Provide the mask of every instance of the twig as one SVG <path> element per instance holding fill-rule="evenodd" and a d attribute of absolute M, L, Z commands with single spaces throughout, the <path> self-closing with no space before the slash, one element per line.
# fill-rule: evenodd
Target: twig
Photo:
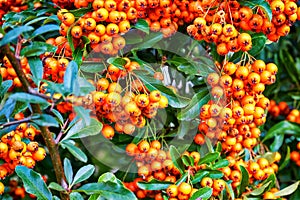
<path fill-rule="evenodd" d="M 19 120 L 5 123 L 1 125 L 0 124 L 0 128 L 2 128 L 13 125 L 18 124 L 24 123 L 28 122 L 32 120 L 32 116 Z"/>
<path fill-rule="evenodd" d="M 69 121 L 69 119 L 67 119 L 63 125 L 60 132 L 59 133 L 56 139 L 55 138 L 55 143 L 58 144 L 62 136 L 65 131 L 65 127 L 66 128 Z"/>
<path fill-rule="evenodd" d="M 55 142 L 50 131 L 49 131 L 47 127 L 43 126 L 39 126 L 40 130 L 41 130 L 41 134 L 49 151 L 57 181 L 58 182 L 56 183 L 63 184 L 67 181 L 65 181 L 65 176 L 64 172 L 60 155 L 58 149 L 58 147 Z M 22 84 L 23 90 L 25 92 L 29 93 L 30 84 L 24 72 L 23 71 L 19 61 L 11 51 L 8 45 L 3 45 L 5 46 L 0 47 L 0 58 L 3 58 L 5 55 L 9 59 L 16 73 Z M 40 108 L 39 104 L 31 104 L 32 109 L 33 113 L 42 114 L 41 108 Z M 69 194 L 67 194 L 61 191 L 60 196 L 62 200 L 69 200 Z"/>

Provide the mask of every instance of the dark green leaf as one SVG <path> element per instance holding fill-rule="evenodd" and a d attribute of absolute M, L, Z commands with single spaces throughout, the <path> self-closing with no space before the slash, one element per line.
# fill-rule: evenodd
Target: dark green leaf
<path fill-rule="evenodd" d="M 64 120 L 63 117 L 60 112 L 55 109 L 52 109 L 52 113 L 56 116 L 60 123 L 63 124 Z"/>
<path fill-rule="evenodd" d="M 32 57 L 36 57 L 47 52 L 55 52 L 57 48 L 57 47 L 51 45 L 44 42 L 39 42 L 35 41 L 30 44 L 30 45 L 23 48 L 22 49 L 20 54 L 22 55 L 20 56 Z"/>
<path fill-rule="evenodd" d="M 194 166 L 194 159 L 192 157 L 185 155 L 182 156 L 182 161 L 184 165 L 188 167 L 189 166 Z"/>
<path fill-rule="evenodd" d="M 138 19 L 137 23 L 134 25 L 135 28 L 144 32 L 148 34 L 149 34 L 149 28 L 150 30 L 148 23 L 143 19 Z"/>
<path fill-rule="evenodd" d="M 226 159 L 222 159 L 218 161 L 214 164 L 213 165 L 214 169 L 217 169 L 225 167 L 229 165 L 229 161 Z"/>
<path fill-rule="evenodd" d="M 188 106 L 182 110 L 181 111 L 178 115 L 177 118 L 180 120 L 192 120 L 196 118 L 200 113 L 200 108 L 210 100 L 210 95 L 207 89 L 202 91 L 194 95 Z"/>
<path fill-rule="evenodd" d="M 247 170 L 244 166 L 240 165 L 240 167 L 239 165 L 242 177 L 239 189 L 239 193 L 240 195 L 244 192 L 246 188 L 249 184 L 249 174 Z"/>
<path fill-rule="evenodd" d="M 41 35 L 45 33 L 47 33 L 53 31 L 57 31 L 61 28 L 58 25 L 54 24 L 50 24 L 42 26 L 37 29 L 32 33 L 31 38 L 35 37 L 36 36 Z"/>
<path fill-rule="evenodd" d="M 182 175 L 184 171 L 184 166 L 181 159 L 181 156 L 177 149 L 172 145 L 170 147 L 170 154 L 175 167 L 177 167 L 179 170 Z"/>
<path fill-rule="evenodd" d="M 171 184 L 174 184 L 170 182 L 157 181 L 159 180 L 154 179 L 149 182 L 138 182 L 137 184 L 140 189 L 147 190 L 164 190 L 168 188 Z"/>
<path fill-rule="evenodd" d="M 250 193 L 251 195 L 256 196 L 263 194 L 266 188 L 270 185 L 272 181 L 270 181 L 266 183 L 260 187 L 254 190 Z"/>
<path fill-rule="evenodd" d="M 34 119 L 34 123 L 40 126 L 53 127 L 59 127 L 59 125 L 57 121 L 53 116 L 46 114 L 41 114 L 36 116 L 38 116 L 38 118 L 36 119 Z"/>
<path fill-rule="evenodd" d="M 28 26 L 24 25 L 26 26 L 21 26 L 14 28 L 4 35 L 4 36 L 0 42 L 0 46 L 2 46 L 11 42 L 17 38 L 18 38 L 18 36 L 25 32 L 27 32 L 33 30 L 34 28 L 30 26 Z"/>
<path fill-rule="evenodd" d="M 49 188 L 53 190 L 60 191 L 64 191 L 65 189 L 60 185 L 54 182 L 51 182 L 48 187 Z"/>
<path fill-rule="evenodd" d="M 263 142 L 269 139 L 274 137 L 275 135 L 284 134 L 300 134 L 300 130 L 299 125 L 297 125 L 285 120 L 278 123 L 271 127 L 264 138 L 263 138 L 262 142 Z"/>
<path fill-rule="evenodd" d="M 91 164 L 81 167 L 75 175 L 75 176 L 71 185 L 75 185 L 86 180 L 94 173 L 95 169 L 96 168 L 92 165 Z"/>
<path fill-rule="evenodd" d="M 194 179 L 192 180 L 192 184 L 195 184 L 200 182 L 204 177 L 208 176 L 209 172 L 209 171 L 204 170 L 200 170 L 194 175 Z"/>
<path fill-rule="evenodd" d="M 67 158 L 65 158 L 64 161 L 64 170 L 67 182 L 69 185 L 73 182 L 73 170 L 70 160 Z"/>
<path fill-rule="evenodd" d="M 79 148 L 75 146 L 75 142 L 71 140 L 65 140 L 60 143 L 62 147 L 63 148 L 67 148 L 70 153 L 79 160 L 83 162 L 87 162 L 87 157 L 85 153 Z"/>
<path fill-rule="evenodd" d="M 290 148 L 291 147 L 287 146 L 287 151 L 286 156 L 284 160 L 279 167 L 278 171 L 280 171 L 284 169 L 288 164 L 290 160 Z"/>
<path fill-rule="evenodd" d="M 210 198 L 213 192 L 212 188 L 208 187 L 205 187 L 201 188 L 190 197 L 189 200 L 197 200 L 202 199 L 200 200 L 205 200 Z"/>
<path fill-rule="evenodd" d="M 209 175 L 207 176 L 213 179 L 219 179 L 223 177 L 224 175 L 221 171 L 217 170 L 209 170 Z"/>
<path fill-rule="evenodd" d="M 84 185 L 75 191 L 82 192 L 83 192 L 89 195 L 94 194 L 98 194 L 102 197 L 106 199 L 121 200 L 137 200 L 136 196 L 130 191 L 123 186 L 122 183 L 118 182 L 118 183 L 107 181 L 109 182 L 93 183 L 89 183 Z"/>
<path fill-rule="evenodd" d="M 124 69 L 124 68 L 123 66 L 128 62 L 122 58 L 118 57 L 109 57 L 111 58 L 107 59 L 107 63 L 111 64 L 120 69 Z"/>
<path fill-rule="evenodd" d="M 220 157 L 220 153 L 216 152 L 212 153 L 210 153 L 206 154 L 203 158 L 201 158 L 198 164 L 199 165 L 203 164 L 207 164 L 213 162 L 219 158 Z"/>
<path fill-rule="evenodd" d="M 39 199 L 52 199 L 52 195 L 50 191 L 47 187 L 45 183 L 40 174 L 39 174 L 31 169 L 28 168 L 24 166 L 17 166 L 15 169 L 15 171 L 20 178 L 21 178 L 25 188 L 26 192 L 33 194 Z"/>
<path fill-rule="evenodd" d="M 30 66 L 30 70 L 32 75 L 32 78 L 35 83 L 35 84 L 39 86 L 40 84 L 41 79 L 42 81 L 43 75 L 43 70 L 44 70 L 42 61 L 41 60 L 39 57 L 30 57 L 29 59 L 28 57 L 28 62 Z"/>

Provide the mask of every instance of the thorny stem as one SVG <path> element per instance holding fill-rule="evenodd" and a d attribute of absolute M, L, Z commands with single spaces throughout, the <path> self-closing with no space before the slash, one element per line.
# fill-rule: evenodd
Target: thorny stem
<path fill-rule="evenodd" d="M 48 128 L 44 126 L 40 126 L 41 134 L 49 151 L 57 181 L 60 184 L 64 185 L 66 184 L 64 172 L 62 164 L 60 155 L 58 150 L 58 146 L 55 142 L 53 138 L 51 133 Z M 9 59 L 16 73 L 22 84 L 23 90 L 28 93 L 31 87 L 30 84 L 23 71 L 19 61 L 15 56 L 10 49 L 8 45 L 3 45 L 5 46 L 0 47 L 0 58 L 3 58 L 5 55 Z M 42 114 L 41 107 L 37 104 L 31 104 L 32 109 L 33 113 Z M 60 196 L 62 200 L 69 200 L 69 195 L 61 191 Z"/>

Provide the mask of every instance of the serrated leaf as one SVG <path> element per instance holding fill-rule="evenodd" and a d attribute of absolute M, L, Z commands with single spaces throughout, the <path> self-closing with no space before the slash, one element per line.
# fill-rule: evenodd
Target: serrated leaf
<path fill-rule="evenodd" d="M 36 199 L 52 199 L 52 195 L 50 191 L 47 187 L 43 179 L 42 179 L 41 175 L 31 169 L 28 168 L 24 166 L 17 166 L 15 169 L 15 171 L 20 178 L 21 178 L 25 188 L 26 192 L 33 194 L 38 198 Z"/>
<path fill-rule="evenodd" d="M 285 188 L 280 190 L 280 191 L 274 193 L 275 196 L 280 196 L 280 197 L 289 195 L 296 191 L 298 188 L 300 181 L 295 182 L 294 184 L 290 185 Z"/>
<path fill-rule="evenodd" d="M 70 160 L 67 158 L 65 158 L 64 161 L 64 165 L 63 165 L 66 178 L 68 184 L 70 185 L 73 181 L 73 170 Z"/>
<path fill-rule="evenodd" d="M 181 120 L 192 120 L 196 118 L 200 113 L 200 108 L 210 100 L 210 96 L 208 90 L 204 90 L 194 95 L 188 106 L 182 110 L 181 111 L 177 116 L 178 119 Z"/>
<path fill-rule="evenodd" d="M 20 35 L 25 32 L 32 31 L 34 28 L 30 26 L 28 26 L 24 25 L 26 26 L 21 26 L 14 28 L 5 34 L 1 41 L 0 42 L 0 46 L 4 46 L 4 45 L 9 43 L 16 39 Z"/>
<path fill-rule="evenodd" d="M 92 165 L 91 164 L 84 166 L 79 169 L 75 175 L 75 176 L 71 185 L 75 185 L 86 180 L 94 173 L 95 169 L 96 168 Z"/>
<path fill-rule="evenodd" d="M 54 182 L 51 182 L 48 187 L 49 188 L 53 190 L 59 191 L 60 192 L 65 190 L 62 186 Z"/>
<path fill-rule="evenodd" d="M 164 190 L 168 188 L 169 186 L 173 184 L 174 183 L 161 181 L 154 179 L 149 182 L 138 182 L 137 184 L 140 189 L 147 190 Z"/>
<path fill-rule="evenodd" d="M 213 192 L 212 188 L 208 187 L 205 187 L 201 188 L 190 197 L 189 200 L 197 200 L 202 199 L 200 200 L 205 200 L 210 198 Z"/>

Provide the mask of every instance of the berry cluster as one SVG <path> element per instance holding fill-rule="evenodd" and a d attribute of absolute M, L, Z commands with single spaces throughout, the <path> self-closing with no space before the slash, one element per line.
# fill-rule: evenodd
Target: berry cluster
<path fill-rule="evenodd" d="M 284 116 L 286 119 L 286 120 L 300 124 L 300 111 L 296 109 L 291 109 L 287 103 L 283 101 L 278 103 L 278 104 L 273 100 L 270 101 L 269 112 L 271 116 L 276 118 L 280 115 Z"/>
<path fill-rule="evenodd" d="M 210 138 L 218 138 L 222 143 L 222 147 L 225 153 L 233 153 L 233 155 L 240 152 L 244 148 L 252 149 L 257 144 L 257 140 L 260 135 L 260 131 L 259 126 L 265 123 L 266 119 L 265 111 L 268 107 L 270 103 L 269 99 L 262 94 L 265 89 L 265 85 L 271 84 L 275 82 L 277 70 L 277 66 L 272 63 L 266 64 L 261 60 L 256 60 L 251 63 L 244 65 L 227 62 L 223 64 L 220 75 L 219 73 L 212 73 L 208 75 L 207 80 L 208 83 L 211 87 L 211 93 L 214 99 L 207 104 L 203 105 L 200 111 L 200 116 L 201 122 L 199 125 L 199 131 Z M 201 144 L 202 142 L 201 138 L 198 133 L 195 138 L 196 143 Z"/>
<path fill-rule="evenodd" d="M 5 14 L 9 11 L 18 12 L 20 12 L 27 9 L 29 7 L 26 5 L 24 5 L 24 1 L 22 0 L 0 0 L 0 25 L 2 25 L 4 21 L 2 19 Z"/>
<path fill-rule="evenodd" d="M 0 167 L 0 178 L 3 179 L 8 175 L 12 173 L 17 165 L 23 165 L 31 168 L 35 167 L 36 161 L 41 161 L 46 157 L 46 152 L 44 148 L 40 147 L 38 143 L 34 141 L 35 135 L 39 134 L 39 130 L 38 130 L 26 123 L 22 123 L 15 130 L 10 132 L 6 134 L 1 137 L 0 148 L 0 158 L 5 162 Z M 23 142 L 22 139 L 26 139 L 30 139 L 28 143 Z"/>

